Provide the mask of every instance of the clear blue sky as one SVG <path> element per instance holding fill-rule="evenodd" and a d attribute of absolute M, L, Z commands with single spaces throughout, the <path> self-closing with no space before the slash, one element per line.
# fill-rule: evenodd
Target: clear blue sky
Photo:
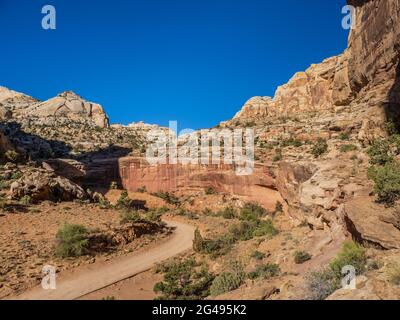
<path fill-rule="evenodd" d="M 26 93 L 42 100 L 48 99 L 65 90 L 72 90 L 89 100 L 103 104 L 113 123 L 128 123 L 142 120 L 149 123 L 167 124 L 169 120 L 178 120 L 180 129 L 211 127 L 223 120 L 231 118 L 250 97 L 258 95 L 273 95 L 277 86 L 286 82 L 295 72 L 304 70 L 312 63 L 317 63 L 328 57 L 341 53 L 347 45 L 347 32 L 341 26 L 343 0 L 116 0 L 110 1 L 94 0 L 0 0 L 0 85 Z M 57 28 L 54 32 L 41 29 L 41 7 L 46 4 L 53 4 L 57 10 Z"/>

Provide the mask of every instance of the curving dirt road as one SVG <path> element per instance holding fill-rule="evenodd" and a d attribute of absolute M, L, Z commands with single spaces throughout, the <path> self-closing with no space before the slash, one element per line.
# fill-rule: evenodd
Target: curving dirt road
<path fill-rule="evenodd" d="M 16 298 L 19 300 L 73 300 L 116 283 L 134 276 L 150 269 L 155 264 L 173 257 L 191 248 L 194 235 L 194 227 L 189 225 L 174 221 L 166 221 L 169 226 L 176 228 L 173 235 L 165 242 L 155 247 L 150 249 L 146 252 L 119 258 L 101 266 L 92 265 L 88 270 L 78 270 L 70 275 L 66 276 L 57 276 L 57 290 L 45 290 L 40 286 L 24 293 Z"/>

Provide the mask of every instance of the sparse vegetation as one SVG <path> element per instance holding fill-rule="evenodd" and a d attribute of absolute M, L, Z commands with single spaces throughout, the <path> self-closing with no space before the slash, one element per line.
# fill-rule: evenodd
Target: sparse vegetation
<path fill-rule="evenodd" d="M 311 151 L 312 155 L 314 155 L 315 158 L 318 158 L 324 154 L 328 151 L 328 145 L 325 139 L 319 138 L 318 140 L 313 147 Z"/>
<path fill-rule="evenodd" d="M 356 145 L 350 144 L 345 144 L 340 147 L 340 152 L 345 153 L 358 150 L 358 147 Z"/>
<path fill-rule="evenodd" d="M 120 215 L 121 219 L 121 224 L 131 223 L 135 223 L 143 221 L 142 220 L 142 218 L 138 212 L 134 210 L 128 210 L 126 209 L 122 211 Z"/>
<path fill-rule="evenodd" d="M 19 161 L 20 155 L 16 151 L 12 150 L 9 150 L 4 153 L 4 155 L 5 159 L 13 163 L 17 163 Z"/>
<path fill-rule="evenodd" d="M 279 275 L 280 271 L 280 269 L 279 265 L 275 264 L 267 263 L 269 264 L 262 264 L 257 266 L 255 270 L 249 273 L 248 276 L 249 278 L 255 280 L 253 279 L 261 278 L 268 279 Z"/>
<path fill-rule="evenodd" d="M 329 265 L 328 267 L 319 271 L 312 272 L 305 277 L 307 289 L 308 299 L 313 300 L 323 300 L 325 299 L 340 287 L 340 283 L 343 276 L 342 271 L 343 267 L 348 266 L 354 266 L 357 275 L 363 274 L 366 269 L 366 265 L 367 261 L 364 248 L 352 241 L 348 241 L 343 244 L 342 249 Z"/>
<path fill-rule="evenodd" d="M 168 192 L 163 192 L 159 191 L 161 192 L 152 193 L 152 195 L 158 197 L 162 199 L 167 203 L 173 205 L 179 205 L 180 203 L 179 199 L 175 196 L 172 194 Z"/>
<path fill-rule="evenodd" d="M 364 273 L 366 269 L 367 258 L 366 257 L 364 248 L 358 244 L 352 241 L 348 241 L 343 244 L 342 249 L 331 263 L 330 268 L 338 279 L 341 279 L 342 275 L 342 268 L 346 266 L 352 266 L 356 269 L 356 274 L 359 275 Z"/>
<path fill-rule="evenodd" d="M 296 251 L 294 255 L 294 260 L 296 264 L 302 264 L 310 260 L 312 257 L 308 252 L 302 251 Z"/>
<path fill-rule="evenodd" d="M 312 272 L 306 275 L 305 279 L 306 285 L 307 295 L 307 299 L 312 300 L 324 300 L 333 293 L 339 288 L 339 284 L 337 279 L 332 271 L 328 268 L 329 269 L 325 269 L 318 271 Z"/>
<path fill-rule="evenodd" d="M 231 207 L 228 207 L 224 209 L 217 214 L 225 219 L 232 219 L 236 218 L 237 214 L 237 212 L 235 208 Z"/>
<path fill-rule="evenodd" d="M 244 282 L 246 278 L 246 274 L 243 269 L 243 265 L 238 261 L 232 261 L 228 264 L 230 265 L 229 272 L 222 273 L 215 278 L 211 286 L 210 291 L 211 296 L 217 296 L 234 290 L 240 287 Z"/>
<path fill-rule="evenodd" d="M 217 194 L 216 190 L 212 187 L 208 187 L 207 189 L 206 187 L 205 194 L 208 195 L 212 195 Z"/>
<path fill-rule="evenodd" d="M 268 212 L 262 207 L 256 203 L 248 202 L 243 207 L 240 211 L 240 215 L 239 216 L 240 220 L 247 221 L 256 221 L 261 218 L 265 216 Z"/>
<path fill-rule="evenodd" d="M 56 255 L 61 258 L 74 257 L 78 257 L 84 255 L 88 253 L 88 246 L 89 242 L 88 237 L 88 230 L 84 226 L 72 224 L 64 223 L 58 231 L 56 235 L 57 242 Z"/>
<path fill-rule="evenodd" d="M 377 201 L 385 204 L 389 206 L 393 205 L 395 201 L 399 199 L 400 195 L 400 164 L 397 162 L 389 162 L 382 166 L 374 166 L 369 169 L 368 173 L 368 177 L 375 182 L 374 190 L 378 197 Z"/>
<path fill-rule="evenodd" d="M 368 155 L 370 156 L 370 163 L 373 165 L 385 165 L 385 164 L 393 161 L 393 156 L 391 152 L 391 149 L 390 144 L 388 140 L 375 140 L 372 144 L 368 151 Z"/>
<path fill-rule="evenodd" d="M 251 254 L 251 258 L 261 261 L 262 260 L 267 256 L 265 254 L 261 252 L 256 250 L 257 251 L 255 251 Z"/>
<path fill-rule="evenodd" d="M 159 267 L 158 271 L 164 273 L 164 281 L 157 283 L 154 287 L 154 291 L 157 293 L 162 293 L 158 300 L 200 300 L 210 295 L 210 288 L 215 276 L 208 272 L 206 264 L 200 265 L 193 259 L 188 259 L 186 260 L 177 262 L 173 262 Z"/>

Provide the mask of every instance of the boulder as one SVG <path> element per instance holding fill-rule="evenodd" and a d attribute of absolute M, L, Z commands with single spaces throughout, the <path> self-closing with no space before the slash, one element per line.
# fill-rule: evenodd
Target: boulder
<path fill-rule="evenodd" d="M 398 213 L 395 208 L 387 208 L 374 202 L 374 197 L 359 197 L 345 203 L 343 213 L 345 222 L 349 231 L 358 241 L 363 242 L 371 243 L 385 249 L 400 249 L 400 240 L 399 217 Z"/>
<path fill-rule="evenodd" d="M 53 173 L 40 169 L 36 169 L 25 173 L 19 180 L 17 180 L 11 184 L 11 198 L 17 200 L 25 196 L 29 196 L 34 202 L 48 200 L 56 202 L 61 201 L 71 201 L 75 199 L 84 200 L 88 198 L 87 193 L 78 185 L 63 177 L 58 176 Z"/>

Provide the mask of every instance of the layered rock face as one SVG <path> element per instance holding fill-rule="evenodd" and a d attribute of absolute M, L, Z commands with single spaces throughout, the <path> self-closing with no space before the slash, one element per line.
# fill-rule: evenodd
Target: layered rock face
<path fill-rule="evenodd" d="M 333 97 L 333 87 L 340 87 L 339 83 L 335 85 L 335 80 L 341 83 L 342 79 L 337 75 L 335 79 L 336 71 L 342 72 L 345 59 L 341 56 L 327 59 L 320 64 L 313 65 L 304 72 L 297 72 L 288 83 L 278 88 L 274 98 L 268 97 L 255 97 L 246 102 L 242 109 L 233 119 L 227 123 L 222 123 L 223 126 L 238 122 L 245 124 L 246 122 L 261 122 L 271 117 L 278 117 L 298 115 L 300 113 L 321 112 L 332 109 L 335 101 L 339 102 L 344 99 L 343 95 L 337 94 Z"/>

